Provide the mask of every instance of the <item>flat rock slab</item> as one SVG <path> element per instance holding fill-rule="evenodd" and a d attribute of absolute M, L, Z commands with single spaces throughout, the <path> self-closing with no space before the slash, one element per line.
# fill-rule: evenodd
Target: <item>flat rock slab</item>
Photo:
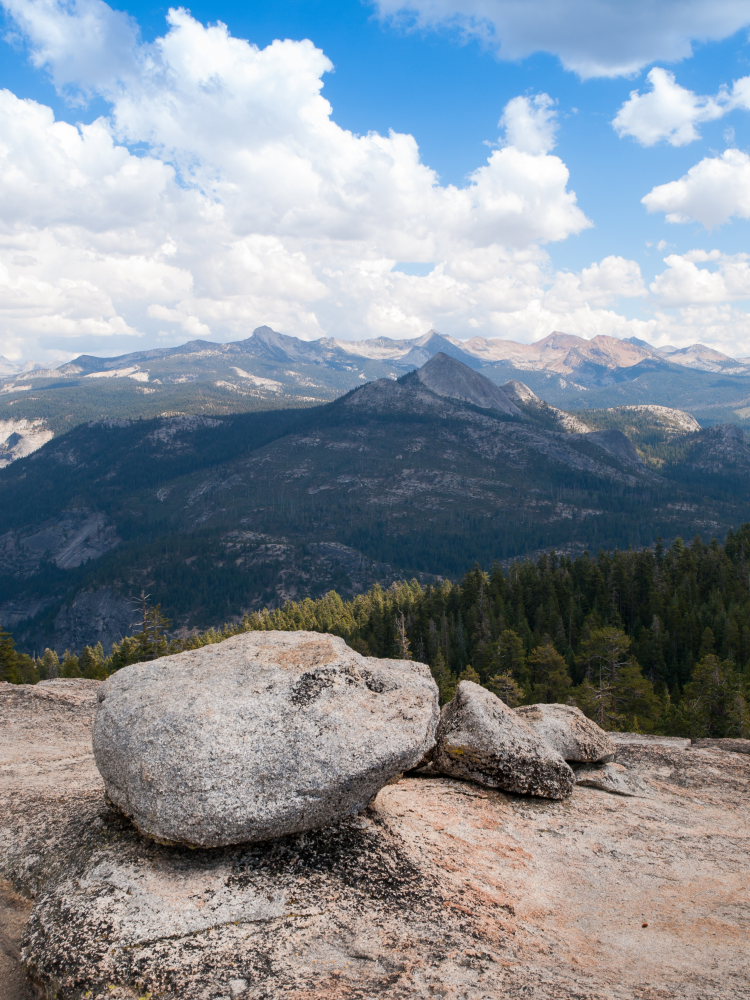
<path fill-rule="evenodd" d="M 618 753 L 633 773 L 654 787 L 651 800 L 609 795 L 579 785 L 567 801 L 521 798 L 442 778 L 397 781 L 383 788 L 367 811 L 330 829 L 298 835 L 278 842 L 205 851 L 161 846 L 140 836 L 123 816 L 105 805 L 89 741 L 94 697 L 87 710 L 33 694 L 35 688 L 0 685 L 0 872 L 22 896 L 37 898 L 23 953 L 39 996 L 78 1000 L 228 1000 L 530 1000 L 747 1000 L 750 860 L 747 802 L 750 795 L 750 756 L 707 749 L 698 753 L 675 746 L 623 743 Z M 60 695 L 71 681 L 54 684 Z"/>
<path fill-rule="evenodd" d="M 731 752 L 750 754 L 750 739 L 732 738 L 715 739 L 709 738 L 692 739 L 691 746 L 697 749 L 705 748 L 718 749 Z"/>
<path fill-rule="evenodd" d="M 570 795 L 574 785 L 574 774 L 560 755 L 551 747 L 518 715 L 487 689 L 470 681 L 463 681 L 458 686 L 454 699 L 443 708 L 437 735 L 437 743 L 432 759 L 432 767 L 436 772 L 513 793 L 559 799 Z"/>
<path fill-rule="evenodd" d="M 614 756 L 618 747 L 608 734 L 576 707 L 560 704 L 538 704 L 516 708 L 516 713 L 568 762 L 595 762 L 611 760 Z"/>
<path fill-rule="evenodd" d="M 626 767 L 620 763 L 609 762 L 601 764 L 586 764 L 575 768 L 575 776 L 576 784 L 598 789 L 612 794 L 637 797 L 649 797 L 651 793 L 649 786 Z"/>
<path fill-rule="evenodd" d="M 305 632 L 250 632 L 192 651 L 126 667 L 109 678 L 100 689 L 93 736 L 94 753 L 110 801 L 134 822 L 140 831 L 159 841 L 206 847 L 265 840 L 328 825 L 363 810 L 385 783 L 417 764 L 432 747 L 438 718 L 438 691 L 427 666 L 412 662 L 361 657 L 337 637 Z"/>
<path fill-rule="evenodd" d="M 690 746 L 691 742 L 690 738 L 628 732 L 611 731 L 608 735 L 618 747 L 622 745 L 637 745 L 660 746 L 678 748 L 685 748 Z"/>

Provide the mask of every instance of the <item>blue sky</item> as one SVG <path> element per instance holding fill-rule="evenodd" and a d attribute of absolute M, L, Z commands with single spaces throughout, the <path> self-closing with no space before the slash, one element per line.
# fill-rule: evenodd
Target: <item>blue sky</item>
<path fill-rule="evenodd" d="M 101 0 L 0 0 L 3 32 L 0 84 L 0 355 L 59 361 L 82 351 L 107 355 L 191 339 L 240 339 L 263 323 L 303 337 L 417 336 L 431 327 L 459 337 L 483 336 L 532 341 L 556 329 L 583 335 L 639 336 L 658 345 L 703 342 L 735 356 L 750 356 L 750 44 L 750 5 L 738 0 L 631 0 L 626 9 L 620 0 L 429 0 L 202 2 L 180 9 L 149 2 L 108 5 Z"/>

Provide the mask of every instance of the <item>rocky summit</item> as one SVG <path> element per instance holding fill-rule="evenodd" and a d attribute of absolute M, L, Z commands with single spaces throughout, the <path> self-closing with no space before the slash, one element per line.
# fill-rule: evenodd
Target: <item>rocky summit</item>
<path fill-rule="evenodd" d="M 512 710 L 490 691 L 470 681 L 462 681 L 458 686 L 454 700 L 443 708 L 437 735 L 437 745 L 432 758 L 432 769 L 437 772 L 506 791 L 561 800 L 570 794 L 574 784 L 574 773 L 557 751 L 549 745 Z"/>
<path fill-rule="evenodd" d="M 204 848 L 264 840 L 325 826 L 362 811 L 387 781 L 418 764 L 432 747 L 438 719 L 438 691 L 428 667 L 419 663 L 361 657 L 337 637 L 305 632 L 251 632 L 195 650 L 123 668 L 101 686 L 93 732 L 93 751 L 109 798 L 142 832 L 157 840 Z"/>
<path fill-rule="evenodd" d="M 59 680 L 32 686 L 0 684 L 0 981 L 3 1000 L 135 1000 L 422 1000 L 746 1000 L 750 970 L 748 909 L 750 756 L 676 739 L 617 735 L 615 764 L 648 794 L 629 797 L 578 784 L 564 801 L 525 798 L 443 777 L 407 778 L 384 786 L 366 811 L 330 827 L 263 843 L 205 850 L 163 846 L 141 835 L 107 802 L 91 750 L 91 721 L 100 687 L 97 681 Z"/>

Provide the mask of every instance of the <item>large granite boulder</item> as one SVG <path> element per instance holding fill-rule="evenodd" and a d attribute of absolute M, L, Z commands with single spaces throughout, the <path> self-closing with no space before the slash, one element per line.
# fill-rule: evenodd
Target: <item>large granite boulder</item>
<path fill-rule="evenodd" d="M 206 847 L 265 840 L 325 826 L 364 809 L 384 783 L 417 764 L 432 747 L 438 718 L 438 691 L 427 666 L 414 662 L 365 658 L 350 649 L 341 638 L 309 632 L 253 632 L 195 650 L 124 668 L 102 684 L 93 730 L 94 754 L 110 800 L 144 833 L 159 841 Z"/>
<path fill-rule="evenodd" d="M 563 704 L 537 704 L 517 708 L 516 713 L 568 762 L 603 762 L 613 759 L 618 747 L 608 734 L 576 707 Z"/>
<path fill-rule="evenodd" d="M 563 758 L 512 710 L 488 690 L 470 681 L 463 681 L 458 686 L 455 697 L 442 711 L 432 763 L 433 770 L 450 776 L 469 780 L 485 786 L 515 793 L 557 799 L 569 797 L 574 785 L 574 774 Z"/>

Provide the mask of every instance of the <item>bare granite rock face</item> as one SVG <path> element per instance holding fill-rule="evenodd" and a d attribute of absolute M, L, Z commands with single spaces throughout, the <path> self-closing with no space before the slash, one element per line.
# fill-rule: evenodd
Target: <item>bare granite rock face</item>
<path fill-rule="evenodd" d="M 692 739 L 691 745 L 697 749 L 706 748 L 712 748 L 732 752 L 750 754 L 750 739 L 734 738 L 713 739 L 711 738 Z"/>
<path fill-rule="evenodd" d="M 617 746 L 607 733 L 575 707 L 562 704 L 538 704 L 516 708 L 516 713 L 568 762 L 599 762 L 613 759 Z"/>
<path fill-rule="evenodd" d="M 536 731 L 526 724 L 524 720 L 487 689 L 470 681 L 462 681 L 458 686 L 454 699 L 443 708 L 437 735 L 437 743 L 431 762 L 433 771 L 506 791 L 560 800 L 571 794 L 575 779 L 572 771 L 555 749 L 545 743 Z"/>
<path fill-rule="evenodd" d="M 621 797 L 578 785 L 566 801 L 521 798 L 443 778 L 407 779 L 385 786 L 365 812 L 328 829 L 264 843 L 206 851 L 162 846 L 139 836 L 130 823 L 105 803 L 89 740 L 97 682 L 61 680 L 33 688 L 0 684 L 0 877 L 10 882 L 2 926 L 9 943 L 0 988 L 1 1000 L 133 1000 L 150 995 L 156 1000 L 527 1000 L 746 1000 L 750 972 L 749 935 L 750 832 L 747 821 L 750 757 L 715 749 L 689 750 L 680 741 L 618 737 L 617 761 L 649 788 L 650 799 Z M 22 944 L 22 926 L 32 902 L 35 907 Z M 16 958 L 19 948 L 31 979 L 26 980 Z"/>
<path fill-rule="evenodd" d="M 640 797 L 648 797 L 650 793 L 648 787 L 638 777 L 622 764 L 611 762 L 606 762 L 599 764 L 585 764 L 575 769 L 576 784 L 594 788 L 613 794 Z"/>
<path fill-rule="evenodd" d="M 93 735 L 94 754 L 109 798 L 144 833 L 157 840 L 204 848 L 271 839 L 328 825 L 363 810 L 386 782 L 417 764 L 433 746 L 438 717 L 438 692 L 428 666 L 414 662 L 361 657 L 337 637 L 305 632 L 251 632 L 191 651 L 127 667 L 108 678 L 100 690 Z"/>

